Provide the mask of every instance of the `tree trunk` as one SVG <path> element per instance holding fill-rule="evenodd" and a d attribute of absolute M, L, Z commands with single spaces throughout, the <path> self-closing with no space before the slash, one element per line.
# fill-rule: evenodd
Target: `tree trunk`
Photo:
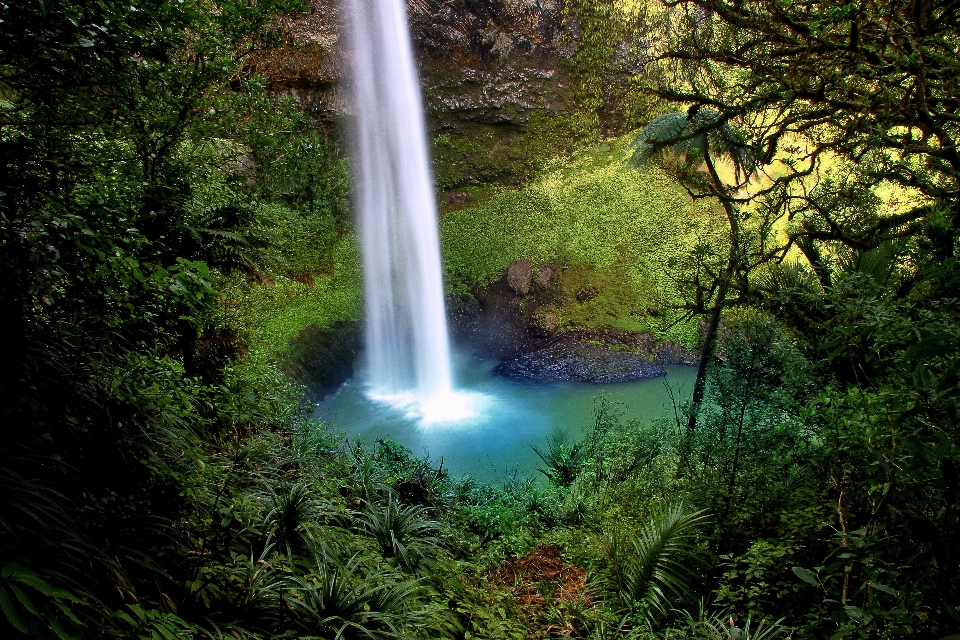
<path fill-rule="evenodd" d="M 698 415 L 704 395 L 707 366 L 713 356 L 715 350 L 717 333 L 723 304 L 734 267 L 734 260 L 731 251 L 731 257 L 728 261 L 723 280 L 721 281 L 711 315 L 701 352 L 696 379 L 691 401 L 690 412 L 688 418 L 687 429 L 692 432 L 695 428 Z"/>
<path fill-rule="evenodd" d="M 729 200 L 721 199 L 721 203 L 725 211 L 730 227 L 730 245 L 727 265 L 719 285 L 703 345 L 693 392 L 687 426 L 688 430 L 692 432 L 695 428 L 698 415 L 704 395 L 707 366 L 713 356 L 715 350 L 717 333 L 724 301 L 737 264 L 740 235 L 739 230 L 739 223 L 733 205 Z M 708 152 L 704 156 L 705 163 L 718 191 L 724 191 L 723 183 Z"/>

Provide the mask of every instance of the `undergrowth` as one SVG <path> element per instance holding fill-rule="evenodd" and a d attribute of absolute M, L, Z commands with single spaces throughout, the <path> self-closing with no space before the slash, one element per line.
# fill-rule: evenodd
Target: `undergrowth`
<path fill-rule="evenodd" d="M 351 234 L 334 243 L 329 253 L 329 260 L 323 271 L 311 273 L 309 281 L 305 282 L 280 275 L 271 283 L 258 283 L 237 279 L 225 285 L 223 301 L 225 313 L 231 314 L 248 333 L 249 342 L 256 350 L 282 357 L 289 342 L 311 323 L 325 328 L 338 321 L 358 319 L 360 311 L 361 275 L 355 239 Z"/>

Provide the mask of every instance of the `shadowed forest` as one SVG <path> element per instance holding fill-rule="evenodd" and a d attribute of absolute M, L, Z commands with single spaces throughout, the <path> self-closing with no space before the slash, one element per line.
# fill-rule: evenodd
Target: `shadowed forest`
<path fill-rule="evenodd" d="M 351 193 L 337 5 L 323 0 L 0 0 L 0 326 L 7 327 L 0 378 L 0 636 L 7 638 L 175 639 L 344 638 L 772 640 L 960 637 L 960 225 L 960 4 L 946 0 L 549 0 L 418 0 L 407 3 L 426 104 L 448 310 L 460 330 L 505 299 L 525 341 L 579 342 L 696 369 L 696 384 L 673 397 L 668 414 L 632 420 L 598 383 L 589 424 L 545 438 L 535 449 L 540 465 L 481 482 L 387 439 L 366 441 L 314 416 L 315 404 L 346 378 L 358 349 L 363 297 Z"/>

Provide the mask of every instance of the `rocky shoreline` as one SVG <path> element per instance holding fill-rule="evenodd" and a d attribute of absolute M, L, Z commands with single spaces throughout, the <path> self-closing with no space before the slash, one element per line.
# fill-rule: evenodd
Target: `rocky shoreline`
<path fill-rule="evenodd" d="M 666 371 L 662 366 L 654 364 L 640 353 L 616 350 L 604 344 L 575 340 L 559 340 L 547 346 L 500 363 L 491 372 L 508 378 L 541 382 L 570 381 L 598 383 L 602 384 L 623 382 L 666 375 Z"/>
<path fill-rule="evenodd" d="M 651 333 L 630 333 L 610 327 L 560 327 L 556 310 L 566 293 L 557 287 L 556 268 L 547 264 L 536 268 L 528 261 L 518 261 L 511 265 L 500 281 L 486 287 L 478 287 L 471 298 L 463 301 L 452 314 L 451 323 L 455 338 L 469 343 L 479 357 L 495 358 L 501 361 L 493 370 L 494 374 L 516 379 L 545 382 L 562 380 L 601 383 L 622 382 L 665 375 L 664 365 L 696 365 L 699 359 L 699 350 L 686 348 L 676 342 L 657 341 Z"/>

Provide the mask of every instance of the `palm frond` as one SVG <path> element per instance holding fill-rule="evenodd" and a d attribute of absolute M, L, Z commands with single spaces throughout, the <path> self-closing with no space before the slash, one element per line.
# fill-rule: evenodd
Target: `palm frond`
<path fill-rule="evenodd" d="M 898 247 L 892 242 L 887 241 L 870 250 L 864 251 L 855 251 L 846 256 L 841 256 L 838 260 L 838 267 L 840 271 L 849 274 L 856 272 L 868 276 L 881 285 L 885 285 L 895 271 L 898 257 Z"/>
<path fill-rule="evenodd" d="M 604 551 L 609 567 L 611 586 L 618 592 L 626 607 L 648 619 L 654 615 L 667 613 L 674 602 L 689 594 L 696 576 L 695 568 L 697 555 L 695 548 L 697 529 L 707 521 L 704 510 L 691 513 L 684 511 L 682 503 L 668 507 L 651 519 L 639 533 L 628 540 L 616 532 L 606 539 Z"/>
<path fill-rule="evenodd" d="M 394 558 L 405 567 L 413 568 L 422 556 L 424 551 L 437 545 L 435 534 L 440 524 L 428 518 L 426 509 L 416 505 L 401 507 L 398 497 L 390 491 L 383 506 L 365 501 L 365 508 L 357 514 L 361 531 L 377 541 L 385 557 Z"/>
<path fill-rule="evenodd" d="M 553 482 L 560 486 L 570 486 L 576 478 L 582 465 L 584 456 L 584 442 L 570 443 L 563 434 L 548 438 L 548 447 L 545 452 L 531 445 L 533 450 L 545 465 L 537 469 Z"/>
<path fill-rule="evenodd" d="M 277 543 L 281 549 L 286 551 L 288 556 L 295 552 L 320 546 L 323 542 L 320 536 L 319 524 L 330 516 L 333 510 L 327 502 L 318 497 L 310 485 L 304 482 L 298 482 L 278 490 L 271 486 L 266 487 L 265 496 L 269 509 L 264 518 L 264 523 L 276 537 Z"/>
<path fill-rule="evenodd" d="M 339 639 L 349 632 L 369 638 L 401 638 L 402 634 L 398 628 L 424 591 L 417 580 L 396 582 L 390 573 L 380 572 L 364 577 L 360 572 L 356 555 L 345 564 L 338 563 L 327 557 L 318 559 L 316 570 L 307 576 L 291 578 L 295 589 L 290 605 L 301 616 L 308 630 L 332 634 Z"/>
<path fill-rule="evenodd" d="M 732 617 L 724 616 L 716 616 L 705 622 L 707 627 L 714 634 L 717 640 L 775 640 L 788 635 L 789 631 L 781 623 L 783 619 L 777 620 L 773 622 L 763 619 L 754 629 L 752 617 L 748 615 L 742 626 L 738 626 Z"/>
<path fill-rule="evenodd" d="M 776 296 L 791 293 L 800 293 L 811 299 L 815 299 L 823 294 L 823 289 L 816 276 L 799 258 L 769 265 L 766 269 L 760 271 L 755 279 L 757 290 L 772 296 Z"/>

